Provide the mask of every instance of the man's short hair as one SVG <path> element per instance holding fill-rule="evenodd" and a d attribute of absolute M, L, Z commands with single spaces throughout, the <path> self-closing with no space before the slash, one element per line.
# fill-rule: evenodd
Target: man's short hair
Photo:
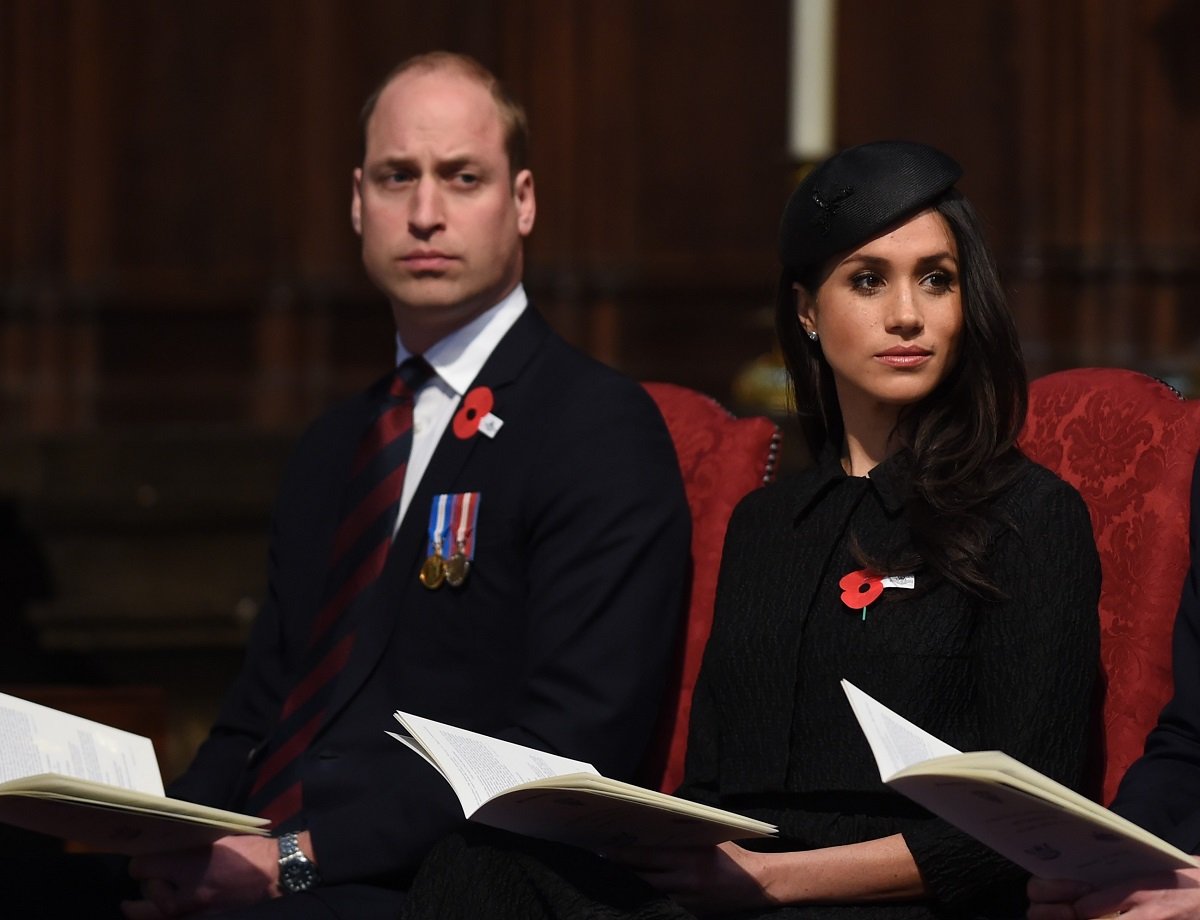
<path fill-rule="evenodd" d="M 505 144 L 512 178 L 527 167 L 528 149 L 528 123 L 524 108 L 510 95 L 497 77 L 472 56 L 446 51 L 433 51 L 410 57 L 394 67 L 367 98 L 360 113 L 360 121 L 365 149 L 369 121 L 383 92 L 393 80 L 411 70 L 432 71 L 442 69 L 454 69 L 474 80 L 488 90 L 494 101 L 503 127 Z"/>

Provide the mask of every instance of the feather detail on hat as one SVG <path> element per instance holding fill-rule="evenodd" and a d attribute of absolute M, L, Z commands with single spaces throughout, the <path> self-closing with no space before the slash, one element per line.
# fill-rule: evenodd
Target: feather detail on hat
<path fill-rule="evenodd" d="M 832 156 L 813 169 L 794 191 L 784 210 L 780 230 L 780 259 L 793 278 L 824 262 L 833 255 L 856 248 L 904 218 L 924 208 L 952 186 L 963 175 L 960 165 L 947 155 L 928 145 L 902 141 L 882 141 L 851 147 Z"/>

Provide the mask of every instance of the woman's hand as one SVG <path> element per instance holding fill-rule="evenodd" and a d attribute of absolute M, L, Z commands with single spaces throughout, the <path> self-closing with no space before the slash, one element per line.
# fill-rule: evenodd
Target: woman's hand
<path fill-rule="evenodd" d="M 1120 916 L 1122 920 L 1193 920 L 1200 917 L 1200 869 L 1188 869 L 1131 880 L 1098 890 L 1079 882 L 1033 878 L 1027 887 L 1031 903 L 1028 915 L 1031 920 L 1076 920 Z"/>
<path fill-rule="evenodd" d="M 729 842 L 712 847 L 662 849 L 632 848 L 608 854 L 695 913 L 706 914 L 786 904 L 910 900 L 927 895 L 923 880 L 901 834 L 859 843 L 811 850 L 758 853 Z"/>
<path fill-rule="evenodd" d="M 670 895 L 689 910 L 700 915 L 771 906 L 781 903 L 770 894 L 770 870 L 780 854 L 760 853 L 745 849 L 733 843 L 724 843 L 716 846 L 667 848 L 631 848 L 607 854 L 611 859 L 622 863 L 659 890 Z"/>

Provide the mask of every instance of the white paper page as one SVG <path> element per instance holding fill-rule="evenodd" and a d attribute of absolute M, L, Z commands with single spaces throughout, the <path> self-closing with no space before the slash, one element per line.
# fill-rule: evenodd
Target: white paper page
<path fill-rule="evenodd" d="M 0 693 L 0 782 L 43 773 L 53 773 L 117 786 L 153 795 L 163 796 L 163 785 L 152 743 L 147 738 Z"/>
<path fill-rule="evenodd" d="M 983 771 L 977 776 L 938 777 L 925 775 L 897 778 L 892 786 L 1035 875 L 1056 878 L 1076 879 L 1094 884 L 1110 883 L 1126 878 L 1196 865 L 1188 855 L 1160 841 L 1159 848 L 1141 839 L 1153 836 L 1131 824 L 1128 833 L 1122 833 L 1125 822 L 1110 813 L 1108 823 L 1088 812 L 1075 812 L 1040 795 L 1036 786 L 1027 790 L 1019 789 L 1020 781 L 997 771 Z"/>
<path fill-rule="evenodd" d="M 503 796 L 485 804 L 474 814 L 473 819 L 498 828 L 602 851 L 616 847 L 639 846 L 657 847 L 714 844 L 727 840 L 772 835 L 775 827 L 730 815 L 728 822 L 708 820 L 635 801 L 621 799 L 605 792 L 602 787 L 590 791 L 585 777 L 579 777 L 579 787 L 568 790 L 533 788 Z"/>
<path fill-rule="evenodd" d="M 456 793 L 468 816 L 490 798 L 516 785 L 554 776 L 581 773 L 600 775 L 590 764 L 535 750 L 520 745 L 397 711 L 395 717 L 428 752 Z"/>
<path fill-rule="evenodd" d="M 882 779 L 886 781 L 905 767 L 936 757 L 960 753 L 954 748 L 900 716 L 846 680 L 840 682 L 876 760 Z"/>

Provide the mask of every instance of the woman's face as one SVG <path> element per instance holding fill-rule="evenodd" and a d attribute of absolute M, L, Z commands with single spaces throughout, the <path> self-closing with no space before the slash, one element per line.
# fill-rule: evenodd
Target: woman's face
<path fill-rule="evenodd" d="M 833 372 L 843 418 L 861 410 L 876 414 L 883 408 L 891 414 L 928 396 L 953 366 L 963 322 L 957 246 L 952 232 L 940 214 L 927 209 L 839 259 L 814 295 L 797 286 L 797 314 L 806 331 L 818 333 L 820 346 Z"/>

